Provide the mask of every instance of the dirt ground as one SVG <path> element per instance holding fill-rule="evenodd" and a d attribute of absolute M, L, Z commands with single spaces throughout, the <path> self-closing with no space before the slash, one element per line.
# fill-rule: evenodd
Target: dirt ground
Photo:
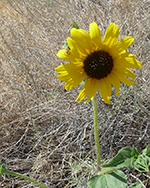
<path fill-rule="evenodd" d="M 54 71 L 55 67 L 64 62 L 55 55 L 61 48 L 63 43 L 70 34 L 69 32 L 72 27 L 73 20 L 82 28 L 88 31 L 90 22 L 96 22 L 100 29 L 103 37 L 109 23 L 114 22 L 119 26 L 120 30 L 119 40 L 127 36 L 132 36 L 136 39 L 129 49 L 143 65 L 142 69 L 133 70 L 137 79 L 136 85 L 129 87 L 121 83 L 120 94 L 117 98 L 112 90 L 111 105 L 105 105 L 98 92 L 97 94 L 98 104 L 98 111 L 99 131 L 102 161 L 111 159 L 122 147 L 136 147 L 140 153 L 148 144 L 150 147 L 150 79 L 149 75 L 150 71 L 150 27 L 149 29 L 150 21 L 149 17 L 150 9 L 150 2 L 145 0 L 105 0 L 101 1 L 83 0 L 29 0 L 20 1 L 18 0 L 2 0 L 0 3 L 0 14 L 1 18 L 0 39 L 0 162 L 5 161 L 4 166 L 6 169 L 26 175 L 33 178 L 51 188 L 72 188 L 76 187 L 81 188 L 87 188 L 87 180 L 95 173 L 96 165 L 96 159 L 94 143 L 92 105 L 91 101 L 86 105 L 81 102 L 74 103 L 82 86 L 79 86 L 66 93 L 62 82 L 57 79 L 57 75 Z M 17 177 L 6 175 L 0 175 L 0 187 L 5 188 L 34 188 L 38 187 L 32 183 Z M 123 170 L 128 178 L 128 185 L 144 180 L 143 187 L 150 188 L 150 175 L 144 178 L 137 172 L 133 170 L 129 171 Z"/>

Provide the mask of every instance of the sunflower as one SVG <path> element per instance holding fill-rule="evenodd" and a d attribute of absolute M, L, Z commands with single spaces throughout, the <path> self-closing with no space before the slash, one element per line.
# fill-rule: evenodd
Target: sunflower
<path fill-rule="evenodd" d="M 71 38 L 68 36 L 67 41 L 69 48 L 69 52 L 65 49 L 61 49 L 57 54 L 58 57 L 71 63 L 62 64 L 55 68 L 55 72 L 60 74 L 56 77 L 60 80 L 66 82 L 64 86 L 67 91 L 77 86 L 85 79 L 85 82 L 83 87 L 80 92 L 76 100 L 81 101 L 88 97 L 84 104 L 88 103 L 91 98 L 96 94 L 97 90 L 99 90 L 100 94 L 103 99 L 105 103 L 110 104 L 110 98 L 111 94 L 112 86 L 116 89 L 116 96 L 119 95 L 120 83 L 121 82 L 128 85 L 134 85 L 136 81 L 136 78 L 134 74 L 129 68 L 139 68 L 143 65 L 136 59 L 134 55 L 126 51 L 129 46 L 134 42 L 134 38 L 130 36 L 124 38 L 118 41 L 119 31 L 119 27 L 115 23 L 111 23 L 108 27 L 104 36 L 103 40 L 101 40 L 101 34 L 99 28 L 95 22 L 92 22 L 89 27 L 89 33 L 82 29 L 72 28 L 70 32 L 71 34 Z"/>

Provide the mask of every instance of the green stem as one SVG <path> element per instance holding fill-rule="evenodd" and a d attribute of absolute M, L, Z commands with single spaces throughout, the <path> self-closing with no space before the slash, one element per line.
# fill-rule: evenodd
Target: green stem
<path fill-rule="evenodd" d="M 35 184 L 41 187 L 42 188 L 48 188 L 48 187 L 44 185 L 39 182 L 38 182 L 31 178 L 27 176 L 23 175 L 19 173 L 14 172 L 6 170 L 5 168 L 1 168 L 0 170 L 0 174 L 6 174 L 19 177 L 34 183 Z"/>
<path fill-rule="evenodd" d="M 94 123 L 94 129 L 95 143 L 96 148 L 97 160 L 97 170 L 98 172 L 101 171 L 101 163 L 100 148 L 99 142 L 98 127 L 98 123 L 97 112 L 97 108 L 96 93 L 92 98 L 93 109 Z"/>
<path fill-rule="evenodd" d="M 109 168 L 105 170 L 101 171 L 98 172 L 98 175 L 106 174 L 116 169 L 112 167 L 113 168 Z"/>

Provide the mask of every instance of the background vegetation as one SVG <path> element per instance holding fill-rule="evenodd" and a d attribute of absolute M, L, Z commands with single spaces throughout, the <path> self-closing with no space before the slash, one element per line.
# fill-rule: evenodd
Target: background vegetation
<path fill-rule="evenodd" d="M 82 0 L 2 0 L 0 2 L 0 68 L 0 162 L 5 160 L 4 167 L 9 170 L 15 171 L 32 177 L 51 188 L 72 187 L 87 188 L 87 179 L 93 175 L 95 171 L 95 157 L 93 128 L 92 105 L 90 101 L 86 106 L 80 102 L 74 103 L 82 86 L 80 86 L 67 92 L 64 90 L 63 83 L 58 80 L 53 68 L 64 62 L 55 55 L 63 45 L 63 41 L 71 34 L 69 32 L 72 27 L 72 21 L 74 21 L 82 28 L 88 30 L 90 22 L 95 22 L 98 24 L 103 36 L 109 23 L 114 22 L 119 26 L 120 30 L 119 40 L 120 39 L 130 35 L 134 37 L 135 41 L 129 49 L 143 65 L 143 68 L 134 71 L 137 77 L 137 82 L 132 88 L 121 84 L 120 95 L 116 97 L 112 95 L 112 105 L 105 105 L 98 93 L 98 109 L 99 123 L 103 126 L 99 131 L 102 155 L 102 159 L 106 161 L 115 155 L 119 149 L 126 146 L 131 147 L 135 146 L 140 153 L 150 141 L 150 65 L 149 61 L 150 57 L 150 18 L 149 20 L 150 2 L 147 0 L 104 0 L 102 1 Z M 33 184 L 19 178 L 4 175 L 0 177 L 0 187 L 9 188 L 37 188 Z M 141 181 L 144 179 L 136 172 L 130 171 L 125 173 L 128 176 L 129 184 L 136 181 Z M 144 178 L 146 181 L 143 187 L 150 186 L 150 175 Z"/>

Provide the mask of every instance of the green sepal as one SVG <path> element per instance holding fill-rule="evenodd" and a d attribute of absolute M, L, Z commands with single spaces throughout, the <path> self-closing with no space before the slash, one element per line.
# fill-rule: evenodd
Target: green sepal
<path fill-rule="evenodd" d="M 77 22 L 75 22 L 73 21 L 72 25 L 73 23 L 73 28 L 79 29 L 79 26 L 75 23 Z"/>
<path fill-rule="evenodd" d="M 67 46 L 69 49 L 70 49 L 68 45 L 67 41 L 64 41 L 64 46 L 63 44 L 62 49 L 66 49 Z"/>
<path fill-rule="evenodd" d="M 87 77 L 87 74 L 86 76 L 82 82 L 79 84 L 83 86 L 85 83 L 85 81 Z"/>

